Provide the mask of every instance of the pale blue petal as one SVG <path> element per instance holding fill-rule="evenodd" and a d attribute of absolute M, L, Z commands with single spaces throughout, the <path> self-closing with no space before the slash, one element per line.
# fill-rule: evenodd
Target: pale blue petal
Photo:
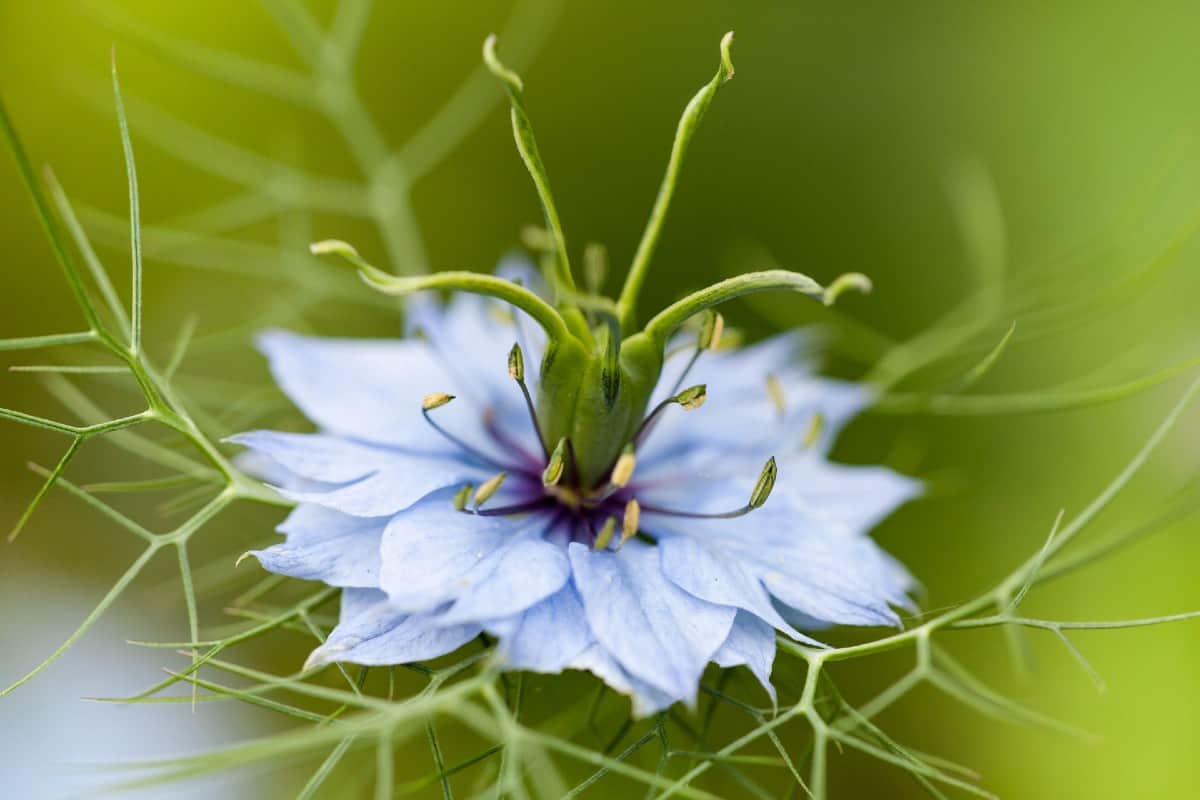
<path fill-rule="evenodd" d="M 709 388 L 705 405 L 689 413 L 673 407 L 666 410 L 639 452 L 639 476 L 652 481 L 708 470 L 757 470 L 769 456 L 781 457 L 805 449 L 824 454 L 830 448 L 841 428 L 871 401 L 870 391 L 861 385 L 814 376 L 803 355 L 811 346 L 805 333 L 790 332 L 737 351 L 703 354 L 683 385 L 704 384 Z M 665 370 L 654 395 L 661 399 L 667 395 L 681 366 L 678 362 Z M 773 375 L 784 397 L 781 411 L 768 389 L 767 375 Z M 811 422 L 818 413 L 823 421 L 817 440 L 805 443 Z"/>
<path fill-rule="evenodd" d="M 502 662 L 508 669 L 521 669 L 543 673 L 557 673 L 569 667 L 574 659 L 595 641 L 585 615 L 582 603 L 573 585 L 568 584 L 556 593 L 518 615 L 487 623 L 485 627 L 499 638 L 499 651 Z"/>
<path fill-rule="evenodd" d="M 569 666 L 573 668 L 588 671 L 600 678 L 611 688 L 629 696 L 632 701 L 633 716 L 642 718 L 666 709 L 679 700 L 691 705 L 694 701 L 696 685 L 683 695 L 675 696 L 632 675 L 619 664 L 599 643 L 590 646 L 573 658 Z"/>
<path fill-rule="evenodd" d="M 263 550 L 251 552 L 268 571 L 300 579 L 321 581 L 332 586 L 349 587 L 378 587 L 381 563 L 380 546 L 387 519 L 353 517 L 317 506 L 299 505 L 277 529 L 287 537 L 286 541 Z"/>
<path fill-rule="evenodd" d="M 711 549 L 698 539 L 686 536 L 670 536 L 662 539 L 658 546 L 663 573 L 678 586 L 694 596 L 712 603 L 730 606 L 750 612 L 795 639 L 816 646 L 821 644 L 795 630 L 778 614 L 759 576 L 719 551 Z"/>
<path fill-rule="evenodd" d="M 504 562 L 507 550 L 522 538 L 522 534 L 541 535 L 552 518 L 547 514 L 528 514 L 517 516 L 476 516 L 454 511 L 451 502 L 452 490 L 433 494 L 392 518 L 384 534 L 381 548 L 383 565 L 380 584 L 396 606 L 410 612 L 428 611 L 469 594 L 480 583 L 491 577 L 498 564 Z M 563 584 L 546 589 L 550 582 L 539 584 L 548 596 Z"/>
<path fill-rule="evenodd" d="M 339 607 L 339 623 L 344 623 L 361 614 L 368 609 L 385 601 L 387 597 L 385 593 L 378 589 L 358 588 L 346 588 L 341 592 Z"/>
<path fill-rule="evenodd" d="M 777 701 L 776 691 L 770 679 L 776 648 L 776 636 L 773 627 L 755 616 L 743 611 L 739 611 L 726 640 L 714 655 L 712 660 L 722 667 L 747 666 L 759 681 L 770 696 L 773 704 Z"/>
<path fill-rule="evenodd" d="M 663 546 L 667 537 L 684 536 L 699 540 L 720 560 L 738 564 L 742 570 L 758 577 L 773 597 L 816 619 L 847 625 L 897 625 L 898 618 L 890 605 L 909 606 L 907 594 L 915 585 L 909 576 L 870 539 L 814 519 L 803 509 L 792 505 L 786 496 L 772 496 L 764 507 L 736 519 L 685 519 L 645 511 L 641 527 L 659 538 Z M 748 497 L 749 486 L 694 500 L 705 511 L 735 508 Z"/>
<path fill-rule="evenodd" d="M 291 472 L 269 457 L 257 451 L 251 450 L 244 450 L 234 455 L 232 462 L 237 469 L 245 474 L 256 478 L 274 487 L 292 490 L 333 489 L 339 484 L 328 484 L 301 477 Z"/>
<path fill-rule="evenodd" d="M 870 531 L 903 504 L 919 496 L 923 490 L 922 482 L 884 467 L 851 465 L 829 462 L 815 453 L 804 453 L 799 456 L 778 461 L 779 475 L 774 492 L 791 497 L 791 502 L 802 508 L 815 519 L 828 521 L 834 529 L 844 529 L 860 534 Z"/>
<path fill-rule="evenodd" d="M 514 423 L 526 414 L 522 394 L 507 372 L 508 354 L 514 343 L 519 344 L 523 352 L 528 386 L 535 395 L 546 340 L 543 330 L 524 312 L 496 299 L 463 293 L 454 295 L 439 314 L 424 314 L 418 324 L 448 372 L 453 373 L 461 385 L 469 387 L 473 395 L 492 408 L 501 419 L 510 418 Z M 498 276 L 530 287 L 536 293 L 541 287 L 540 279 L 534 280 L 536 273 L 526 259 L 506 259 L 497 270 Z M 527 419 L 518 431 L 525 446 L 537 444 Z"/>
<path fill-rule="evenodd" d="M 521 535 L 502 545 L 482 564 L 460 580 L 468 583 L 448 610 L 438 617 L 442 624 L 473 622 L 516 614 L 531 607 L 562 589 L 570 576 L 571 571 L 564 547 L 540 539 L 540 529 L 535 536 Z"/>
<path fill-rule="evenodd" d="M 435 411 L 439 424 L 476 448 L 494 456 L 499 454 L 483 423 L 489 400 L 472 396 L 470 383 L 446 368 L 438 353 L 424 340 L 376 340 L 309 337 L 281 331 L 268 331 L 258 337 L 259 348 L 266 354 L 276 382 L 308 418 L 325 431 L 356 440 L 433 453 L 458 455 L 459 450 L 429 426 L 421 414 L 421 403 L 426 394 L 443 392 L 458 396 L 455 401 Z"/>
<path fill-rule="evenodd" d="M 348 483 L 383 468 L 394 458 L 392 451 L 357 443 L 340 437 L 323 434 L 307 434 L 262 430 L 238 433 L 228 438 L 228 442 L 241 445 L 268 457 L 296 476 L 329 483 Z"/>
<path fill-rule="evenodd" d="M 337 661 L 368 665 L 395 665 L 434 658 L 453 651 L 482 632 L 478 625 L 439 627 L 424 615 L 410 615 L 398 610 L 385 599 L 378 600 L 375 593 L 366 597 L 358 596 L 353 615 L 343 614 L 342 619 L 325 642 L 311 653 L 304 667 L 308 669 Z M 377 601 L 368 603 L 361 602 L 369 597 Z"/>
<path fill-rule="evenodd" d="M 588 621 L 599 642 L 632 675 L 678 699 L 693 700 L 704 667 L 727 635 L 736 610 L 701 600 L 679 588 L 662 574 L 656 549 L 633 539 L 618 551 L 596 551 L 575 542 L 569 549 L 575 582 L 583 600 Z"/>
<path fill-rule="evenodd" d="M 273 460 L 288 473 L 302 479 L 277 485 L 283 495 L 298 502 L 318 504 L 337 511 L 363 517 L 387 516 L 403 509 L 436 489 L 472 482 L 477 484 L 491 475 L 487 469 L 452 458 L 391 448 L 373 447 L 326 434 L 302 434 L 267 431 L 254 431 L 231 437 L 230 441 L 243 445 Z"/>
<path fill-rule="evenodd" d="M 449 459 L 422 457 L 406 457 L 397 459 L 385 467 L 352 483 L 333 487 L 324 486 L 316 489 L 292 490 L 281 488 L 281 494 L 299 503 L 313 503 L 348 514 L 365 517 L 373 517 L 391 515 L 408 508 L 421 499 L 440 489 L 451 488 L 456 490 L 467 482 L 477 485 L 491 475 L 478 467 Z"/>

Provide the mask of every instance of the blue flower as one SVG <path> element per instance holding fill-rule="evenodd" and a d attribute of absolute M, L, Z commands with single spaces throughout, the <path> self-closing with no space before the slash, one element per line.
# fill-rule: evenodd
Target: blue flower
<path fill-rule="evenodd" d="M 747 666 L 769 692 L 776 632 L 816 647 L 821 645 L 804 633 L 833 625 L 895 625 L 914 584 L 909 574 L 865 534 L 920 489 L 916 482 L 884 468 L 838 465 L 825 457 L 840 428 L 871 400 L 864 387 L 813 375 L 811 341 L 803 332 L 786 333 L 742 349 L 714 348 L 722 321 L 710 312 L 700 336 L 673 334 L 658 376 L 629 426 L 575 419 L 551 439 L 547 393 L 562 382 L 539 371 L 562 368 L 552 341 L 527 314 L 492 298 L 458 294 L 445 306 L 413 306 L 414 336 L 396 340 L 322 339 L 273 330 L 259 339 L 274 378 L 320 432 L 308 434 L 256 431 L 234 437 L 258 463 L 258 472 L 298 505 L 279 529 L 287 541 L 254 553 L 266 570 L 343 588 L 340 623 L 307 663 L 397 664 L 438 657 L 486 632 L 497 639 L 498 657 L 506 668 L 548 673 L 587 669 L 632 698 L 638 715 L 694 700 L 705 665 Z"/>

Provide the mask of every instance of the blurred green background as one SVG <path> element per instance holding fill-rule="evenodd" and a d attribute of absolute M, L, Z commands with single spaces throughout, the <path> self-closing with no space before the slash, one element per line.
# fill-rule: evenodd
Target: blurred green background
<path fill-rule="evenodd" d="M 642 231 L 682 105 L 715 69 L 719 36 L 734 28 L 737 78 L 721 91 L 694 142 L 642 307 L 652 309 L 687 289 L 774 260 L 822 279 L 857 269 L 875 279 L 872 296 L 846 298 L 841 311 L 896 340 L 916 334 L 969 291 L 968 259 L 945 187 L 955 165 L 971 159 L 990 173 L 1007 229 L 1008 305 L 992 340 L 1015 318 L 1019 337 L 980 390 L 993 393 L 1118 382 L 1197 355 L 1199 271 L 1189 228 L 1199 206 L 1200 16 L 1192 3 L 960 3 L 614 2 L 525 5 L 523 28 L 501 40 L 501 54 L 546 27 L 545 42 L 521 64 L 531 113 L 571 244 L 602 241 L 612 255 L 614 289 Z M 37 165 L 48 163 L 87 217 L 120 288 L 128 285 L 124 235 L 98 214 L 127 215 L 125 176 L 106 70 L 114 43 L 131 114 L 145 225 L 197 231 L 214 220 L 194 215 L 245 190 L 178 157 L 205 150 L 147 112 L 147 105 L 230 142 L 319 175 L 361 178 L 335 129 L 315 113 L 198 76 L 111 27 L 113 19 L 131 20 L 175 37 L 298 69 L 302 64 L 263 9 L 246 2 L 4 2 L 0 2 L 0 88 Z M 896 739 L 978 768 L 986 787 L 1005 797 L 1179 798 L 1199 795 L 1200 628 L 1183 625 L 1076 637 L 1108 684 L 1101 694 L 1058 642 L 1034 637 L 1035 672 L 1027 683 L 1015 678 L 996 635 L 963 635 L 957 651 L 987 679 L 1037 708 L 1098 734 L 1094 743 L 987 720 L 922 689 L 882 719 Z M 881 525 L 876 537 L 927 585 L 929 609 L 970 598 L 1038 547 L 1060 506 L 1076 512 L 1123 466 L 1183 388 L 1178 381 L 1116 404 L 1058 414 L 972 418 L 870 415 L 849 429 L 838 452 L 845 460 L 892 463 L 931 480 L 934 492 Z M 274 282 L 185 268 L 189 243 L 152 252 L 147 269 L 147 339 L 162 360 L 187 314 L 199 319 L 198 346 L 182 372 L 218 409 L 266 377 L 248 333 L 265 319 L 341 334 L 389 334 L 397 316 L 346 281 L 342 298 L 307 308 L 287 274 L 308 238 L 343 237 L 380 262 L 387 250 L 369 225 L 333 215 L 288 212 L 240 227 L 236 237 L 272 246 L 250 256 Z M 49 791 L 66 762 L 98 758 L 94 736 L 60 739 L 92 719 L 74 698 L 130 690 L 155 680 L 160 653 L 121 657 L 111 647 L 127 638 L 180 638 L 182 616 L 169 565 L 162 565 L 72 655 L 0 706 L 4 761 Z M 133 543 L 58 493 L 0 559 L 0 677 L 5 683 L 51 650 L 125 566 Z M 400 146 L 477 67 L 482 38 L 506 25 L 510 2 L 379 2 L 371 15 L 356 71 L 362 99 L 389 145 Z M 412 200 L 430 266 L 488 270 L 540 213 L 514 147 L 497 85 L 484 81 L 488 112 L 415 187 Z M 1064 620 L 1135 617 L 1200 608 L 1200 542 L 1194 515 L 1089 570 L 1036 592 L 1029 610 Z M 0 338 L 75 330 L 81 325 L 9 159 L 0 160 Z M 141 731 L 156 755 L 274 730 L 267 715 L 204 709 L 193 717 L 124 708 L 112 731 Z M 1193 412 L 1103 522 L 1114 527 L 1153 516 L 1196 475 L 1199 416 Z M 6 422 L 0 429 L 0 519 L 7 528 L 38 487 L 24 462 L 54 463 L 65 442 Z M 907 775 L 856 755 L 832 753 L 833 797 L 923 796 Z M 1023 320 L 1098 284 L 1121 287 L 1111 308 L 1071 315 L 1049 336 L 1022 340 Z M 777 299 L 729 307 L 728 320 L 755 333 L 827 317 L 804 301 Z M 277 514 L 231 514 L 199 564 L 263 541 Z M 33 375 L 0 376 L 0 405 L 69 420 Z M 137 462 L 97 442 L 71 470 L 77 481 L 139 474 Z M 857 698 L 908 665 L 883 658 L 846 671 L 842 689 Z M 217 622 L 231 588 L 208 592 L 204 621 Z M 274 669 L 291 670 L 304 649 L 299 645 L 274 652 Z M 129 399 L 101 382 L 93 390 L 117 412 Z M 179 513 L 150 504 L 141 510 L 168 526 Z M 416 748 L 409 777 L 428 772 L 427 751 Z M 1160 265 L 1154 281 L 1120 283 L 1149 265 Z M 332 0 L 308 5 L 324 24 L 333 14 Z M 251 783 L 222 790 L 257 797 Z M 7 355 L 4 365 L 48 359 Z"/>

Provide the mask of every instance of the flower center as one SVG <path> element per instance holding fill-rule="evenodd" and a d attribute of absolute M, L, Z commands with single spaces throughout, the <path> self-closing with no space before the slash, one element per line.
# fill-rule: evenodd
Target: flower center
<path fill-rule="evenodd" d="M 707 326 L 698 346 L 674 384 L 671 395 L 645 415 L 616 455 L 596 479 L 589 480 L 582 468 L 572 437 L 562 436 L 551 450 L 543 436 L 543 428 L 525 380 L 524 358 L 519 345 L 514 344 L 508 358 L 508 372 L 519 387 L 542 453 L 532 453 L 500 425 L 491 409 L 484 413 L 483 426 L 497 446 L 510 457 L 508 463 L 479 450 L 439 424 L 431 413 L 453 401 L 455 396 L 442 393 L 425 395 L 421 411 L 427 423 L 471 461 L 500 471 L 479 485 L 465 484 L 453 498 L 455 511 L 478 516 L 513 516 L 540 513 L 549 519 L 547 531 L 566 531 L 570 539 L 598 549 L 617 547 L 640 532 L 641 512 L 693 518 L 730 518 L 744 515 L 765 503 L 774 485 L 777 470 L 774 458 L 768 459 L 746 505 L 729 511 L 715 513 L 674 509 L 643 501 L 639 495 L 650 486 L 636 483 L 637 453 L 662 417 L 675 404 L 686 412 L 701 408 L 707 397 L 707 388 L 703 383 L 679 390 L 700 355 L 712 347 L 711 327 Z"/>

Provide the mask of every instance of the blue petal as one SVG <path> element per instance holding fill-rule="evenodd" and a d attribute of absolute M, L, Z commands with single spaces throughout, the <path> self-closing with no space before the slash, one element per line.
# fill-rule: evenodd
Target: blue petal
<path fill-rule="evenodd" d="M 768 457 L 800 449 L 813 416 L 819 413 L 823 421 L 817 441 L 809 444 L 811 451 L 826 453 L 842 427 L 868 404 L 872 396 L 864 386 L 817 377 L 801 357 L 808 345 L 805 334 L 791 332 L 731 353 L 705 353 L 685 380 L 687 384 L 707 383 L 709 390 L 706 405 L 687 414 L 669 408 L 639 451 L 639 475 L 650 480 L 678 475 L 686 458 L 689 473 L 712 467 L 757 470 Z M 654 396 L 666 397 L 685 358 L 665 369 Z M 767 376 L 773 376 L 783 394 L 782 412 L 768 390 Z"/>
<path fill-rule="evenodd" d="M 518 431 L 525 446 L 538 444 L 525 414 L 523 397 L 507 372 L 507 357 L 514 342 L 523 349 L 527 384 L 535 393 L 546 337 L 540 327 L 524 312 L 498 300 L 469 294 L 456 294 L 439 314 L 424 314 L 418 325 L 442 360 L 447 370 L 453 372 L 462 385 L 469 386 L 474 395 L 493 408 L 500 418 L 525 422 Z M 497 270 L 498 276 L 538 289 L 541 283 L 528 261 L 523 259 L 507 259 Z"/>
<path fill-rule="evenodd" d="M 721 560 L 739 564 L 743 570 L 760 577 L 769 593 L 785 604 L 821 621 L 852 625 L 896 625 L 899 620 L 890 605 L 909 606 L 907 594 L 915 585 L 905 571 L 870 539 L 813 519 L 805 510 L 790 503 L 786 495 L 771 497 L 765 506 L 745 516 L 733 519 L 686 519 L 647 512 L 643 514 L 642 527 L 663 540 L 674 535 L 698 539 Z M 748 495 L 748 486 L 745 493 L 730 490 L 727 496 L 696 497 L 693 507 L 713 511 L 709 506 L 733 508 Z"/>
<path fill-rule="evenodd" d="M 557 673 L 571 665 L 572 661 L 594 642 L 594 637 L 588 624 L 581 600 L 573 585 L 568 584 L 555 594 L 518 615 L 486 623 L 487 629 L 499 637 L 499 651 L 502 662 L 508 669 L 521 669 L 544 673 Z"/>
<path fill-rule="evenodd" d="M 353 618 L 358 616 L 370 608 L 386 601 L 387 597 L 385 593 L 378 589 L 358 588 L 346 588 L 341 593 L 339 605 L 339 624 L 347 622 Z"/>
<path fill-rule="evenodd" d="M 386 466 L 394 458 L 391 451 L 365 445 L 331 435 L 290 433 L 266 430 L 258 430 L 233 435 L 226 441 L 244 446 L 265 455 L 296 476 L 328 483 L 345 483 L 361 478 Z"/>
<path fill-rule="evenodd" d="M 256 431 L 237 435 L 231 439 L 271 458 L 289 473 L 306 480 L 278 487 L 284 496 L 301 503 L 315 503 L 344 513 L 362 517 L 386 516 L 406 508 L 432 491 L 469 482 L 477 483 L 489 476 L 485 469 L 451 458 L 390 448 L 372 447 L 329 435 Z"/>
<path fill-rule="evenodd" d="M 250 551 L 268 571 L 301 579 L 321 581 L 332 586 L 351 587 L 378 587 L 381 563 L 380 546 L 387 519 L 353 517 L 306 503 L 295 508 L 277 530 L 287 535 L 287 541 L 260 551 Z"/>
<path fill-rule="evenodd" d="M 281 331 L 267 331 L 258 337 L 259 348 L 267 355 L 272 373 L 281 388 L 311 420 L 325 430 L 364 441 L 412 447 L 432 444 L 441 449 L 441 441 L 431 436 L 420 415 L 421 399 L 430 392 L 453 392 L 450 379 L 426 343 L 419 340 L 373 340 L 308 337 Z"/>
<path fill-rule="evenodd" d="M 666 709 L 678 701 L 691 702 L 696 690 L 694 686 L 687 695 L 675 696 L 641 680 L 627 671 L 599 644 L 592 644 L 569 663 L 571 668 L 589 671 L 601 679 L 612 688 L 631 697 L 634 717 L 642 718 Z"/>
<path fill-rule="evenodd" d="M 453 605 L 438 618 L 442 624 L 485 620 L 519 613 L 546 599 L 563 588 L 570 576 L 570 566 L 563 546 L 551 544 L 537 536 L 520 536 L 511 538 L 461 581 L 470 583 L 458 596 Z"/>
<path fill-rule="evenodd" d="M 410 612 L 428 611 L 461 597 L 476 605 L 487 597 L 472 596 L 478 589 L 497 603 L 497 610 L 480 618 L 491 618 L 522 610 L 513 606 L 548 596 L 561 587 L 566 578 L 550 567 L 541 575 L 528 574 L 520 563 L 506 558 L 508 550 L 531 536 L 541 536 L 551 519 L 549 514 L 534 513 L 517 516 L 475 516 L 454 511 L 451 502 L 452 491 L 442 491 L 433 494 L 392 518 L 384 534 L 381 548 L 383 565 L 380 584 L 396 606 Z M 489 594 L 488 586 L 504 592 L 522 578 L 529 584 L 511 598 Z M 539 550 L 539 556 L 545 561 L 551 560 L 544 550 Z"/>
<path fill-rule="evenodd" d="M 576 542 L 568 546 L 575 582 L 583 600 L 588 621 L 597 639 L 627 672 L 677 699 L 693 700 L 703 668 L 728 634 L 735 612 L 733 608 L 712 604 L 695 597 L 676 586 L 662 574 L 656 549 L 633 539 L 618 551 L 597 552 Z"/>
<path fill-rule="evenodd" d="M 435 349 L 423 340 L 374 340 L 307 337 L 281 331 L 270 331 L 259 335 L 259 346 L 269 359 L 271 370 L 280 387 L 312 421 L 326 431 L 352 439 L 437 454 L 458 454 L 459 450 L 428 425 L 421 413 L 421 402 L 428 393 L 443 392 L 457 395 L 457 400 L 435 411 L 438 422 L 470 445 L 493 456 L 503 455 L 487 432 L 484 421 L 491 399 L 473 396 L 471 381 L 447 367 Z"/>
<path fill-rule="evenodd" d="M 803 508 L 816 519 L 828 520 L 835 529 L 843 529 L 860 534 L 870 531 L 903 504 L 919 496 L 923 489 L 922 482 L 884 467 L 847 465 L 827 461 L 816 453 L 805 453 L 792 458 L 778 460 L 779 475 L 774 492 L 788 495 L 797 506 Z"/>
<path fill-rule="evenodd" d="M 728 637 L 712 659 L 720 666 L 725 668 L 746 665 L 759 681 L 770 696 L 773 703 L 777 701 L 776 691 L 770 679 L 776 648 L 775 630 L 760 618 L 739 610 Z"/>
<path fill-rule="evenodd" d="M 337 661 L 368 665 L 388 665 L 408 663 L 437 657 L 453 651 L 479 634 L 481 629 L 476 625 L 439 627 L 424 615 L 410 615 L 398 610 L 378 593 L 353 596 L 351 602 L 352 614 L 346 614 L 347 592 L 343 592 L 343 617 L 325 642 L 311 653 L 305 664 L 305 670 Z"/>
<path fill-rule="evenodd" d="M 669 536 L 659 542 L 660 559 L 663 573 L 677 585 L 692 595 L 708 602 L 742 609 L 751 613 L 795 639 L 814 645 L 820 643 L 796 631 L 779 615 L 759 577 L 739 562 L 711 549 L 699 540 L 685 536 Z"/>

